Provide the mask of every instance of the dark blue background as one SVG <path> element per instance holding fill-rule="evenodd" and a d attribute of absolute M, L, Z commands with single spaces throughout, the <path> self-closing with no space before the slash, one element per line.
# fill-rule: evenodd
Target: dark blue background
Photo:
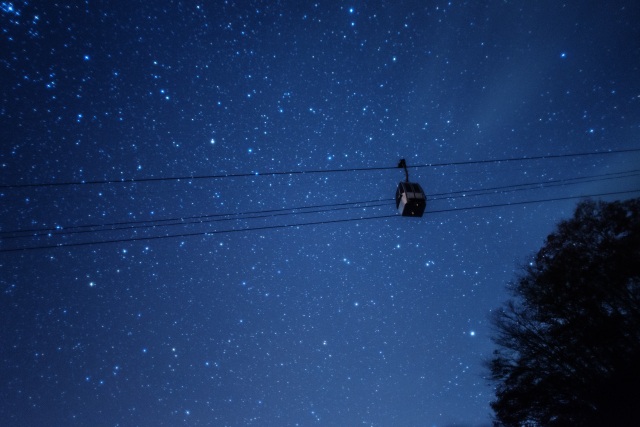
<path fill-rule="evenodd" d="M 383 206 L 202 224 L 19 238 L 3 233 L 2 249 L 250 228 L 394 215 L 393 195 L 403 171 L 393 170 L 111 184 L 10 188 L 6 185 L 290 171 L 392 167 L 403 157 L 414 165 L 638 148 L 640 129 L 640 3 L 638 1 L 505 1 L 202 1 L 3 1 L 0 5 L 0 45 L 1 231 L 39 229 L 382 200 Z M 571 215 L 577 199 L 454 212 L 450 209 L 640 189 L 638 175 L 607 180 L 601 175 L 638 169 L 640 157 L 634 153 L 410 169 L 412 179 L 421 183 L 431 200 L 422 219 L 396 217 L 278 229 L 0 253 L 0 417 L 3 426 L 266 425 L 480 426 L 490 424 L 492 391 L 482 364 L 492 353 L 488 316 L 507 296 L 505 287 L 558 221 Z M 433 194 L 588 176 L 598 178 L 580 183 L 445 199 Z"/>

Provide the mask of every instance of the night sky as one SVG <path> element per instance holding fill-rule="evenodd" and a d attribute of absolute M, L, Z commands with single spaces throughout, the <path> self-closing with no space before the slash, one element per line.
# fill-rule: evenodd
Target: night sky
<path fill-rule="evenodd" d="M 0 425 L 5 426 L 485 426 L 491 423 L 493 391 L 482 365 L 494 350 L 488 316 L 509 296 L 505 288 L 560 220 L 571 215 L 581 195 L 609 201 L 639 196 L 640 152 L 573 155 L 640 148 L 640 4 L 637 0 L 585 1 L 91 1 L 0 1 L 0 287 Z M 405 173 L 394 166 L 405 157 L 411 180 L 421 184 L 430 200 L 423 218 L 399 217 L 392 198 Z M 482 161 L 559 155 L 566 157 L 495 162 Z"/>

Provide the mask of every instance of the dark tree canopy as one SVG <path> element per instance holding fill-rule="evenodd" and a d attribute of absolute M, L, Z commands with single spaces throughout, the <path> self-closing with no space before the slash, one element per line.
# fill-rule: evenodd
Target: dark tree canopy
<path fill-rule="evenodd" d="M 621 202 L 608 203 L 587 201 L 579 204 L 572 219 L 560 223 L 554 233 L 548 236 L 545 244 L 511 287 L 514 298 L 505 304 L 494 316 L 494 340 L 498 347 L 489 363 L 492 378 L 496 386 L 496 399 L 492 404 L 496 417 L 496 425 L 515 426 L 640 426 L 640 285 L 640 198 Z"/>

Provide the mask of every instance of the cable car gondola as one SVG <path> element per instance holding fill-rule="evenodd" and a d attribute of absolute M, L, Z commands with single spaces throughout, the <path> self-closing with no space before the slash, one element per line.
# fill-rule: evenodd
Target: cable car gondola
<path fill-rule="evenodd" d="M 409 182 L 408 170 L 405 159 L 401 159 L 398 165 L 399 168 L 404 168 L 405 172 L 406 180 L 399 183 L 396 192 L 396 207 L 398 211 L 402 216 L 417 217 L 422 217 L 426 207 L 426 196 L 420 184 Z"/>

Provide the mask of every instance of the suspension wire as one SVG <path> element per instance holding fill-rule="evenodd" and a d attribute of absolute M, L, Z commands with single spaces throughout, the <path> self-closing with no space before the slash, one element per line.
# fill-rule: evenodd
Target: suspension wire
<path fill-rule="evenodd" d="M 246 231 L 258 231 L 296 227 L 315 225 L 319 225 L 357 221 L 396 217 L 396 214 L 390 215 L 367 217 L 333 220 L 303 223 L 266 226 L 245 228 L 241 229 L 218 230 L 203 232 L 186 233 L 173 235 L 166 235 L 146 237 L 139 237 L 118 239 L 97 241 L 87 242 L 65 243 L 54 245 L 49 245 L 19 248 L 5 249 L 0 249 L 0 253 L 5 252 L 15 252 L 66 247 L 71 247 L 95 245 L 111 243 L 118 243 L 142 241 L 148 241 L 172 238 L 182 238 L 198 236 L 205 236 L 219 234 L 223 234 Z"/>
<path fill-rule="evenodd" d="M 366 201 L 349 202 L 330 204 L 315 205 L 287 208 L 230 213 L 210 214 L 190 216 L 159 219 L 141 220 L 91 224 L 71 226 L 61 226 L 50 228 L 22 229 L 0 232 L 0 238 L 9 238 L 12 236 L 1 236 L 4 234 L 10 235 L 20 233 L 28 233 L 41 232 L 45 234 L 49 232 L 63 232 L 59 234 L 67 234 L 63 231 L 73 231 L 83 228 L 113 227 L 139 224 L 151 226 L 163 226 L 162 222 L 175 222 L 179 221 L 182 224 L 190 220 L 244 216 L 302 210 L 365 204 L 390 201 L 394 198 L 385 198 Z M 230 218 L 227 220 L 234 220 L 251 219 L 255 217 L 240 218 Z M 32 234 L 27 234 L 27 236 L 35 236 Z M 291 214 L 295 214 L 299 212 L 291 212 Z M 228 219 L 220 219 L 222 221 Z"/>
<path fill-rule="evenodd" d="M 535 200 L 514 202 L 508 202 L 497 204 L 465 207 L 461 208 L 450 208 L 426 212 L 430 214 L 435 213 L 443 213 L 459 211 L 466 211 L 491 208 L 501 207 L 516 206 L 530 204 L 549 202 L 562 201 L 584 198 L 627 194 L 636 193 L 640 193 L 640 187 L 638 189 L 604 193 L 580 195 L 578 196 L 567 196 L 552 198 Z"/>
<path fill-rule="evenodd" d="M 163 239 L 195 237 L 196 236 L 208 236 L 220 234 L 225 234 L 250 231 L 262 231 L 287 228 L 340 223 L 390 218 L 399 218 L 397 214 L 388 215 L 343 219 L 319 221 L 314 222 L 278 225 L 242 228 L 240 229 L 217 230 L 202 232 L 175 234 L 168 234 L 157 236 L 128 238 L 94 241 L 56 244 L 5 249 L 0 249 L 0 253 L 19 252 L 48 249 L 89 246 L 113 243 L 124 243 L 142 241 L 151 241 Z M 475 206 L 443 209 L 439 210 L 425 212 L 429 214 L 470 211 L 471 210 L 485 209 L 551 202 L 571 200 L 592 197 L 598 197 L 636 193 L 640 193 L 640 188 L 632 190 L 579 195 L 575 196 L 567 196 L 543 199 Z"/>
<path fill-rule="evenodd" d="M 635 152 L 640 152 L 640 148 L 633 149 L 614 150 L 603 152 L 587 152 L 568 154 L 563 154 L 547 155 L 526 157 L 497 159 L 475 160 L 441 163 L 435 163 L 410 166 L 413 168 L 436 167 L 468 165 L 473 164 L 484 164 L 533 160 L 542 160 L 563 158 L 591 156 L 596 155 L 615 154 Z"/>
<path fill-rule="evenodd" d="M 63 227 L 15 230 L 0 232 L 0 238 L 5 240 L 21 238 L 27 238 L 57 235 L 67 235 L 147 228 L 165 227 L 227 221 L 233 221 L 293 215 L 309 213 L 320 213 L 359 208 L 363 209 L 382 206 L 394 198 L 373 200 L 297 207 L 246 212 L 200 215 L 172 218 L 117 222 L 98 224 L 91 224 Z M 429 196 L 430 201 L 452 199 L 502 193 L 530 190 L 608 180 L 625 178 L 640 175 L 640 170 L 635 170 L 616 172 L 555 180 L 534 182 L 487 188 L 454 191 L 446 193 L 437 193 Z M 308 209 L 318 209 L 302 212 L 293 212 Z M 350 205 L 366 205 L 362 206 L 343 207 Z"/>
<path fill-rule="evenodd" d="M 430 201 L 453 199 L 461 197 L 470 197 L 482 195 L 506 193 L 519 191 L 541 189 L 545 188 L 580 184 L 627 178 L 640 175 L 640 170 L 631 170 L 622 172 L 610 173 L 581 177 L 568 178 L 564 179 L 527 183 L 487 188 L 465 190 L 461 190 L 453 192 L 432 194 L 429 198 Z M 507 191 L 497 191 L 499 190 L 509 190 Z"/>
<path fill-rule="evenodd" d="M 8 240 L 17 238 L 80 234 L 94 232 L 104 232 L 135 229 L 198 224 L 225 221 L 233 221 L 293 215 L 309 213 L 319 213 L 360 208 L 379 207 L 387 203 L 380 203 L 394 200 L 393 198 L 364 201 L 308 206 L 234 213 L 200 215 L 194 216 L 160 219 L 144 220 L 82 225 L 63 227 L 15 230 L 0 232 L 0 238 Z M 625 171 L 545 181 L 534 182 L 487 188 L 463 190 L 429 195 L 429 201 L 443 200 L 528 190 L 532 190 L 558 186 L 571 185 L 630 177 L 640 175 L 640 170 Z M 346 205 L 368 204 L 365 206 L 341 207 Z M 303 212 L 293 212 L 307 209 L 320 209 Z"/>
<path fill-rule="evenodd" d="M 313 210 L 299 212 L 279 213 L 232 218 L 201 219 L 190 221 L 179 221 L 162 224 L 155 224 L 133 225 L 99 229 L 77 230 L 68 231 L 64 229 L 33 234 L 3 237 L 6 240 L 21 238 L 25 238 L 49 236 L 63 236 L 90 233 L 109 232 L 113 231 L 137 229 L 166 227 L 213 223 L 214 222 L 234 221 L 256 219 L 270 218 L 282 216 L 310 214 L 315 213 L 324 213 L 344 210 L 373 208 L 374 207 L 388 206 L 388 201 L 394 199 L 389 199 L 383 203 L 361 206 L 343 207 Z"/>
<path fill-rule="evenodd" d="M 102 180 L 38 183 L 8 184 L 0 185 L 0 189 L 11 189 L 64 186 L 89 185 L 120 184 L 171 181 L 188 181 L 206 179 L 215 179 L 249 177 L 264 176 L 293 175 L 334 173 L 376 171 L 397 169 L 397 167 L 369 167 L 365 168 L 334 169 L 297 171 L 265 172 L 207 175 L 191 175 L 176 177 L 163 177 L 108 179 Z M 618 150 L 586 152 L 579 153 L 536 156 L 511 158 L 475 160 L 452 162 L 422 164 L 410 166 L 408 168 L 419 168 L 453 166 L 510 162 L 520 161 L 539 160 L 603 155 L 640 152 L 640 148 L 622 149 Z"/>

